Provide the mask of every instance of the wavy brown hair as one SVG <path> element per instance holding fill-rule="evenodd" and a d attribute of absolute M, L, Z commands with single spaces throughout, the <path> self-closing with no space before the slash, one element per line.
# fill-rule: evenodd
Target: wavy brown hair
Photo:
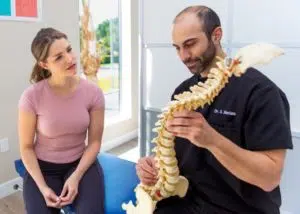
<path fill-rule="evenodd" d="M 31 83 L 35 83 L 48 78 L 51 76 L 51 72 L 46 69 L 42 68 L 39 64 L 39 62 L 45 62 L 48 56 L 49 52 L 49 50 L 54 41 L 62 38 L 67 39 L 67 35 L 53 28 L 42 28 L 36 35 L 32 42 L 31 47 L 31 51 L 36 61 L 31 74 L 30 81 Z"/>

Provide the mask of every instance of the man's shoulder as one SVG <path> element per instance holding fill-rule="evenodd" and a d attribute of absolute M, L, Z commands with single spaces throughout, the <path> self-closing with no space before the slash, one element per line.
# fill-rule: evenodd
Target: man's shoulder
<path fill-rule="evenodd" d="M 251 67 L 250 68 L 249 67 L 244 75 L 243 75 L 246 80 L 251 84 L 251 83 L 255 85 L 258 84 L 265 84 L 275 86 L 277 86 L 275 82 L 272 80 L 265 74 L 259 70 L 255 68 Z"/>
<path fill-rule="evenodd" d="M 264 89 L 268 88 L 270 90 L 277 90 L 281 92 L 279 93 L 283 93 L 283 92 L 276 83 L 272 80 L 266 75 L 256 68 L 251 67 L 249 68 L 248 68 L 245 74 L 240 77 L 233 77 L 237 80 L 235 82 L 238 84 L 242 85 L 244 89 L 247 89 L 247 87 L 250 91 L 255 90 Z"/>
<path fill-rule="evenodd" d="M 283 102 L 286 107 L 290 106 L 288 101 L 287 96 L 283 90 L 265 74 L 256 69 L 251 67 L 252 68 L 248 68 L 248 69 L 244 75 L 238 78 L 236 77 L 235 81 L 231 81 L 233 82 L 230 92 L 234 90 L 239 92 L 239 96 L 243 96 L 250 100 L 252 100 L 252 102 L 261 102 L 262 99 L 271 101 L 271 100 L 279 102 Z"/>

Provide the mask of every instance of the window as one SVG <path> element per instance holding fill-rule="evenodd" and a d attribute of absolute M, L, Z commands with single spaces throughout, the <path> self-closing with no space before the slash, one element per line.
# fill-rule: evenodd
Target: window
<path fill-rule="evenodd" d="M 112 0 L 106 1 L 92 0 L 88 1 L 84 0 L 79 0 L 80 16 L 82 17 L 84 13 L 84 5 L 87 4 L 90 16 L 88 30 L 95 32 L 95 38 L 94 42 L 90 42 L 88 45 L 89 52 L 93 53 L 99 60 L 99 67 L 96 74 L 96 80 L 94 79 L 96 83 L 104 92 L 106 104 L 105 114 L 106 118 L 124 117 L 126 106 L 122 105 L 122 99 L 126 98 L 126 93 L 122 92 L 124 81 L 121 81 L 121 75 L 124 70 L 121 61 L 122 40 L 121 36 L 121 21 L 122 13 L 120 0 Z M 81 51 L 82 53 L 84 48 L 82 43 L 83 35 L 83 23 L 81 18 L 80 23 Z M 81 76 L 87 77 L 83 71 L 85 69 L 81 68 Z"/>

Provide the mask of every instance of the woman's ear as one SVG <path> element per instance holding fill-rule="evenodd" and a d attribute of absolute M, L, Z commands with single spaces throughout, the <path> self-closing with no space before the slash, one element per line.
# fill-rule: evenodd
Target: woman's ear
<path fill-rule="evenodd" d="M 40 64 L 38 65 L 44 69 L 48 70 L 48 68 L 47 63 L 43 62 L 41 62 L 37 63 Z"/>
<path fill-rule="evenodd" d="M 216 27 L 218 28 L 215 28 L 212 34 L 212 40 L 215 45 L 216 45 L 220 44 L 222 37 L 222 33 L 223 35 L 222 28 L 220 27 Z"/>

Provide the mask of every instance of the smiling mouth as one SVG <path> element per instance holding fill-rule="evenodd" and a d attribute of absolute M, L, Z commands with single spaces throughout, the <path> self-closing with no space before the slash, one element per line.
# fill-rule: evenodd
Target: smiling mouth
<path fill-rule="evenodd" d="M 192 67 L 196 66 L 196 63 L 192 63 L 194 64 L 187 64 L 187 67 Z"/>
<path fill-rule="evenodd" d="M 196 67 L 197 63 L 190 63 L 185 65 L 190 69 L 192 69 Z"/>
<path fill-rule="evenodd" d="M 196 66 L 197 66 L 197 65 L 199 62 L 199 60 L 193 60 L 195 61 L 190 61 L 185 63 L 185 64 L 188 68 L 192 68 Z"/>

